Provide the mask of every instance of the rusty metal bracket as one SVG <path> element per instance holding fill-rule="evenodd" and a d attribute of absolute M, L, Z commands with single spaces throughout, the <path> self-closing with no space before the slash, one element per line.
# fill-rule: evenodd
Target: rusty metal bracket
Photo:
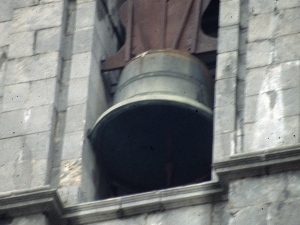
<path fill-rule="evenodd" d="M 161 49 L 170 48 L 175 49 L 192 54 L 196 54 L 214 51 L 217 49 L 217 39 L 206 35 L 201 28 L 201 23 L 202 17 L 211 0 L 153 0 L 149 1 L 141 0 L 127 0 L 121 7 L 119 11 L 120 19 L 126 30 L 126 40 L 124 46 L 114 55 L 101 62 L 101 70 L 105 71 L 123 68 L 130 59 L 143 52 L 153 49 Z"/>

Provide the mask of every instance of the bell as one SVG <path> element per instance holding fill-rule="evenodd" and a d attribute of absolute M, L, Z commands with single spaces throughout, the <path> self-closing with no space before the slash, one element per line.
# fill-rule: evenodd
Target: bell
<path fill-rule="evenodd" d="M 131 193 L 135 193 L 188 184 L 210 177 L 212 154 L 212 124 L 213 118 L 212 109 L 213 95 L 212 80 L 206 68 L 201 61 L 192 55 L 175 50 L 152 50 L 139 55 L 130 61 L 122 72 L 114 98 L 112 107 L 102 114 L 96 123 L 89 137 L 90 141 L 100 163 L 110 181 L 115 187 L 119 187 Z"/>

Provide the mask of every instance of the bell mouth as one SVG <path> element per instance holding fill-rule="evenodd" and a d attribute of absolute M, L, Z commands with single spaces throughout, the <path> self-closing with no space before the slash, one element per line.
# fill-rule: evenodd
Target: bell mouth
<path fill-rule="evenodd" d="M 193 100 L 179 96 L 164 94 L 151 94 L 147 93 L 147 95 L 139 95 L 123 101 L 115 105 L 102 114 L 96 123 L 89 137 L 98 159 L 105 172 L 113 184 L 124 189 L 129 192 L 135 193 L 166 188 L 167 182 L 166 166 L 171 159 L 174 166 L 173 171 L 172 186 L 177 186 L 191 183 L 211 172 L 212 125 L 213 117 L 212 110 L 203 104 Z M 172 140 L 172 149 L 171 154 L 165 143 L 169 135 Z"/>

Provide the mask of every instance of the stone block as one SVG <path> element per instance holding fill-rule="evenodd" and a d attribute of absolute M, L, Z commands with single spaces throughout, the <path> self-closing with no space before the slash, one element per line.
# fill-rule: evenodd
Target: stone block
<path fill-rule="evenodd" d="M 1 0 L 0 3 L 0 22 L 12 20 L 13 16 L 13 1 L 11 0 Z"/>
<path fill-rule="evenodd" d="M 7 75 L 5 81 L 6 85 L 26 82 L 50 78 L 58 76 L 60 69 L 61 64 L 58 52 L 53 52 L 55 53 L 51 53 L 33 56 L 9 61 L 7 67 Z"/>
<path fill-rule="evenodd" d="M 80 3 L 79 1 L 73 2 L 75 1 L 70 1 L 69 0 L 67 9 L 68 11 L 68 17 L 66 30 L 66 34 L 67 36 L 72 35 L 73 35 L 75 30 L 76 14 L 76 4 Z"/>
<path fill-rule="evenodd" d="M 271 12 L 275 10 L 275 1 L 263 0 L 252 0 L 250 1 L 249 2 L 249 13 L 250 11 L 252 15 L 255 15 L 267 13 Z"/>
<path fill-rule="evenodd" d="M 73 53 L 80 53 L 85 52 L 92 51 L 92 48 L 94 40 L 94 28 L 92 27 L 87 27 L 89 28 L 77 29 L 74 36 L 74 42 Z"/>
<path fill-rule="evenodd" d="M 237 104 L 237 110 L 238 108 L 237 114 L 239 117 L 239 111 L 242 112 L 244 108 L 245 91 L 245 82 L 243 81 L 239 81 L 237 85 L 237 94 L 236 96 L 237 100 L 236 98 Z"/>
<path fill-rule="evenodd" d="M 272 53 L 273 55 L 272 49 L 272 45 L 270 41 L 269 40 L 265 40 L 265 41 L 258 42 L 248 43 L 247 48 L 247 68 L 251 68 L 265 66 L 271 64 L 272 60 Z"/>
<path fill-rule="evenodd" d="M 63 205 L 66 206 L 77 205 L 81 203 L 82 201 L 82 194 L 81 187 L 79 186 L 67 186 L 65 187 L 61 187 L 58 189 L 58 193 L 59 195 Z"/>
<path fill-rule="evenodd" d="M 257 68 L 249 69 L 247 71 L 246 81 L 245 96 L 257 95 L 258 94 L 266 92 L 271 90 L 269 83 L 269 74 L 268 67 L 261 67 Z"/>
<path fill-rule="evenodd" d="M 0 192 L 4 192 L 11 191 L 15 189 L 15 186 L 12 178 L 13 178 L 15 171 L 15 167 L 13 163 L 8 163 L 6 164 L 0 164 L 0 180 L 2 181 L 0 187 Z"/>
<path fill-rule="evenodd" d="M 30 84 L 28 83 L 20 83 L 22 84 L 10 85 L 4 87 L 3 107 L 3 111 L 10 111 L 23 108 L 27 108 L 26 107 L 28 103 L 29 95 Z"/>
<path fill-rule="evenodd" d="M 72 56 L 73 50 L 73 43 L 74 35 L 67 35 L 69 36 L 65 36 L 63 40 L 63 46 L 65 46 L 61 49 L 62 57 L 65 60 L 70 60 Z"/>
<path fill-rule="evenodd" d="M 283 113 L 281 113 L 285 116 L 290 116 L 299 115 L 300 113 L 300 100 L 299 95 L 300 97 L 300 92 L 299 87 L 297 87 L 295 88 L 279 91 L 278 92 L 278 101 L 282 101 L 281 102 L 283 109 Z M 278 104 L 280 104 L 279 102 Z"/>
<path fill-rule="evenodd" d="M 49 222 L 45 215 L 41 214 L 29 215 L 21 217 L 19 217 L 15 218 L 11 224 L 12 225 L 48 225 L 49 223 Z"/>
<path fill-rule="evenodd" d="M 52 129 L 52 126 L 56 125 L 55 124 L 53 120 L 54 120 L 54 110 L 53 105 L 44 105 L 46 106 L 34 107 L 27 110 L 26 120 L 28 120 L 27 130 L 27 134 L 41 132 L 48 131 Z"/>
<path fill-rule="evenodd" d="M 232 1 L 221 2 L 220 5 L 220 15 L 219 26 L 222 27 L 230 26 L 238 24 L 240 19 L 240 1 L 238 0 L 230 0 Z"/>
<path fill-rule="evenodd" d="M 222 28 L 219 29 L 218 46 L 218 53 L 220 53 L 234 51 L 238 50 L 239 40 L 239 28 L 236 24 L 235 26 L 226 27 Z"/>
<path fill-rule="evenodd" d="M 231 216 L 231 214 L 228 207 L 228 202 L 218 202 L 220 203 L 215 203 L 213 207 L 212 220 L 212 225 L 228 225 L 229 220 Z"/>
<path fill-rule="evenodd" d="M 279 83 L 282 89 L 287 89 L 297 87 L 299 86 L 300 78 L 300 61 L 293 61 L 291 62 L 283 63 L 275 66 L 271 69 L 270 73 L 270 77 L 274 77 L 274 79 L 278 79 L 277 82 L 279 87 Z"/>
<path fill-rule="evenodd" d="M 28 161 L 20 161 L 17 163 L 15 163 L 14 172 L 14 176 L 12 177 L 15 187 L 15 189 L 27 189 L 31 187 L 32 171 L 32 164 L 31 162 L 27 160 Z"/>
<path fill-rule="evenodd" d="M 0 96 L 1 100 L 4 94 L 4 81 L 5 71 L 0 71 Z M 2 108 L 2 105 L 1 106 Z"/>
<path fill-rule="evenodd" d="M 5 138 L 22 135 L 26 133 L 25 121 L 28 119 L 27 112 L 25 109 L 21 109 L 23 110 L 18 110 L 6 112 L 2 112 L 0 119 L 0 128 L 1 126 L 0 133 L 0 138 Z"/>
<path fill-rule="evenodd" d="M 279 15 L 277 15 L 276 26 L 275 33 L 274 31 L 275 37 L 280 36 L 291 34 L 295 34 L 300 32 L 300 25 L 299 27 L 300 21 L 300 7 L 295 8 L 289 9 L 288 9 L 280 11 Z"/>
<path fill-rule="evenodd" d="M 28 156 L 23 156 L 29 159 L 30 158 L 36 160 L 43 159 L 47 159 L 49 156 L 51 152 L 50 151 L 51 132 L 50 131 L 48 132 L 44 132 L 27 135 L 25 137 L 24 148 L 26 149 L 23 151 L 28 153 Z"/>
<path fill-rule="evenodd" d="M 80 131 L 70 132 L 64 134 L 63 147 L 62 156 L 62 160 L 74 159 L 81 158 L 84 150 L 83 147 L 86 146 L 86 142 L 88 141 L 86 138 L 86 132 L 83 130 Z"/>
<path fill-rule="evenodd" d="M 235 104 L 236 102 L 236 78 L 230 78 L 226 79 L 218 80 L 215 85 L 215 107 L 219 107 L 228 105 Z"/>
<path fill-rule="evenodd" d="M 269 221 L 268 225 L 274 225 L 291 224 L 295 225 L 299 223 L 300 219 L 299 209 L 300 205 L 300 201 L 298 200 L 299 199 L 288 202 L 280 202 L 272 203 L 269 208 Z"/>
<path fill-rule="evenodd" d="M 36 44 L 35 52 L 38 53 L 46 53 L 55 51 L 59 51 L 61 46 L 62 34 L 62 27 L 55 27 L 53 28 L 45 29 L 37 31 Z"/>
<path fill-rule="evenodd" d="M 71 71 L 70 78 L 72 79 L 89 77 L 91 73 L 92 59 L 92 54 L 90 51 L 88 52 L 76 54 L 73 54 L 72 58 Z"/>
<path fill-rule="evenodd" d="M 292 199 L 299 198 L 300 196 L 300 171 L 291 171 L 286 174 L 287 178 L 287 182 L 286 195 L 288 199 Z M 296 138 L 299 139 L 299 137 Z"/>
<path fill-rule="evenodd" d="M 273 13 L 268 13 L 259 15 L 251 17 L 250 17 L 249 21 L 248 34 L 248 41 L 251 42 L 252 42 L 260 40 L 269 39 L 273 37 L 273 33 L 275 29 L 276 25 L 275 20 L 273 17 Z"/>
<path fill-rule="evenodd" d="M 30 184 L 31 188 L 41 187 L 44 186 L 49 183 L 50 177 L 49 179 L 48 163 L 48 159 L 43 159 L 39 160 L 32 160 L 31 164 L 32 164 L 31 182 Z"/>
<path fill-rule="evenodd" d="M 146 224 L 152 224 L 171 225 L 175 225 L 186 224 L 187 220 L 189 225 L 204 225 L 211 224 L 211 218 L 212 206 L 209 204 L 205 204 L 207 205 L 202 205 L 187 207 L 171 210 L 169 210 L 162 212 L 148 214 L 148 216 L 146 219 Z"/>
<path fill-rule="evenodd" d="M 216 107 L 214 110 L 214 123 L 215 121 L 214 130 L 214 134 L 217 134 L 231 132 L 235 130 L 235 124 L 236 114 L 235 105 L 229 105 L 221 107 Z"/>
<path fill-rule="evenodd" d="M 299 43 L 300 37 L 300 33 L 296 34 L 294 34 L 276 38 L 275 41 L 275 62 L 286 62 L 290 61 L 299 60 L 300 58 L 300 41 Z"/>
<path fill-rule="evenodd" d="M 9 45 L 11 38 L 10 40 L 11 32 L 11 26 L 12 22 L 10 21 L 6 21 L 8 22 L 1 22 L 0 25 L 0 34 L 1 32 L 0 39 L 0 46 L 4 46 Z"/>
<path fill-rule="evenodd" d="M 34 41 L 34 32 L 23 32 L 19 33 L 11 34 L 10 37 L 11 41 L 10 42 L 8 56 L 10 58 L 16 58 L 29 56 L 33 55 Z"/>
<path fill-rule="evenodd" d="M 248 22 L 250 15 L 250 13 L 248 9 L 249 5 L 249 1 L 241 1 L 240 6 L 240 27 L 243 29 L 248 27 Z"/>
<path fill-rule="evenodd" d="M 300 6 L 300 0 L 288 0 L 284 1 L 277 1 L 277 8 L 280 9 L 284 9 L 298 7 Z"/>
<path fill-rule="evenodd" d="M 237 51 L 233 51 L 233 52 L 222 53 L 218 55 L 217 62 L 217 71 L 216 78 L 217 80 L 222 79 L 230 78 L 232 77 L 236 77 L 237 75 L 237 69 L 238 53 Z"/>
<path fill-rule="evenodd" d="M 235 150 L 235 132 L 230 132 L 228 133 L 224 133 L 216 134 L 214 135 L 213 146 L 213 162 L 216 162 L 224 160 L 230 156 L 230 155 L 234 154 Z"/>
<path fill-rule="evenodd" d="M 28 7 L 36 5 L 38 5 L 39 1 L 40 0 L 13 0 L 13 6 L 15 9 L 19 8 Z"/>
<path fill-rule="evenodd" d="M 91 1 L 93 2 L 88 2 L 82 3 L 77 5 L 76 18 L 76 25 L 75 25 L 77 29 L 79 28 L 90 27 L 94 26 L 96 18 L 96 1 Z"/>
<path fill-rule="evenodd" d="M 87 117 L 87 105 L 85 104 L 78 104 L 80 105 L 69 106 L 67 110 L 67 118 L 65 131 L 68 132 L 72 132 L 76 131 L 85 130 Z"/>
<path fill-rule="evenodd" d="M 58 84 L 57 83 L 57 79 L 55 78 L 48 78 L 50 79 L 45 79 L 31 82 L 30 97 L 29 102 L 29 106 L 32 107 L 46 105 L 53 104 L 55 103 L 56 89 Z"/>
<path fill-rule="evenodd" d="M 71 79 L 69 85 L 68 100 L 68 104 L 69 106 L 74 105 L 85 103 L 86 103 L 88 97 L 89 87 L 89 78 L 87 77 L 82 77 L 84 78 Z"/>
<path fill-rule="evenodd" d="M 58 2 L 60 3 L 55 3 L 23 8 L 17 9 L 14 12 L 14 18 L 12 26 L 12 30 L 14 33 L 26 31 L 31 31 L 38 30 L 46 28 L 61 26 L 63 21 L 64 6 L 62 2 Z"/>
<path fill-rule="evenodd" d="M 246 123 L 244 126 L 244 130 L 245 134 L 244 139 L 244 147 L 245 151 L 250 152 L 273 148 L 287 145 L 296 144 L 298 143 L 299 131 L 299 116 L 293 116 L 277 118 L 272 117 L 273 111 L 266 111 L 265 117 L 260 118 L 258 122 L 254 123 Z"/>
<path fill-rule="evenodd" d="M 0 163 L 0 167 L 6 164 L 11 163 L 13 163 L 22 160 L 22 154 L 24 150 L 24 141 L 23 137 L 14 137 L 16 138 L 0 139 L 0 148 L 1 154 Z"/>
<path fill-rule="evenodd" d="M 252 224 L 259 225 L 269 225 L 268 220 L 268 205 L 259 205 L 257 206 L 253 206 L 242 209 L 233 215 L 230 219 L 228 224 L 231 225 L 243 224 L 244 225 L 254 225 Z"/>

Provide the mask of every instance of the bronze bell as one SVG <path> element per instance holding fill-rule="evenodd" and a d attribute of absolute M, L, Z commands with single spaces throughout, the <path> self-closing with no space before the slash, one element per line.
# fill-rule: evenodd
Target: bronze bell
<path fill-rule="evenodd" d="M 152 50 L 139 55 L 130 61 L 122 72 L 114 98 L 113 106 L 101 115 L 94 127 L 89 137 L 98 159 L 107 176 L 113 185 L 128 191 L 128 193 L 136 193 L 192 183 L 198 179 L 210 173 L 212 156 L 212 126 L 213 116 L 212 111 L 213 95 L 212 80 L 206 68 L 200 60 L 190 54 L 170 49 Z"/>

